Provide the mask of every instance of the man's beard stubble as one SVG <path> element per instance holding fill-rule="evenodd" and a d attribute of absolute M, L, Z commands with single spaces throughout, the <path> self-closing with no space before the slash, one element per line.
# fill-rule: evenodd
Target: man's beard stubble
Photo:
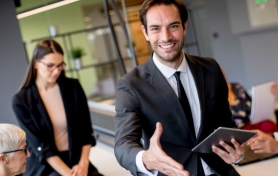
<path fill-rule="evenodd" d="M 154 47 L 152 47 L 154 51 L 158 57 L 166 62 L 174 62 L 178 60 L 180 59 L 178 58 L 180 58 L 182 54 L 182 50 L 184 45 L 184 41 L 183 39 L 181 44 L 177 50 L 175 51 L 178 51 L 176 55 L 175 55 L 170 59 L 168 59 L 160 55 L 159 52 L 155 52 Z M 168 42 L 174 42 L 179 43 L 175 40 L 171 40 Z"/>

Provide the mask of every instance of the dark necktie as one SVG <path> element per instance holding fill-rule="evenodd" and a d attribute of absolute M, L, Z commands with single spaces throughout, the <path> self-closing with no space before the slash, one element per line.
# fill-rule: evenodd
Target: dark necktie
<path fill-rule="evenodd" d="M 192 114 L 189 102 L 186 94 L 181 82 L 180 77 L 180 72 L 175 72 L 175 74 L 174 75 L 177 81 L 177 86 L 179 98 L 180 103 L 186 116 L 188 123 L 189 128 L 192 134 L 196 137 L 195 132 L 193 120 Z M 205 176 L 202 164 L 199 156 L 197 156 L 197 170 L 198 176 Z"/>
<path fill-rule="evenodd" d="M 184 112 L 187 119 L 189 128 L 191 132 L 194 136 L 195 137 L 196 137 L 195 132 L 193 120 L 192 114 L 189 102 L 186 94 L 181 82 L 180 77 L 180 72 L 178 71 L 177 73 L 176 71 L 174 75 L 177 81 L 177 86 L 179 98 L 179 100 Z"/>

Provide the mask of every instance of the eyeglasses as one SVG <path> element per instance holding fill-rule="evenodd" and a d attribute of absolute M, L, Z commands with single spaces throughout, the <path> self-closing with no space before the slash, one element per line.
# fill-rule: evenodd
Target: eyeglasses
<path fill-rule="evenodd" d="M 66 62 L 65 64 L 64 62 L 58 65 L 52 64 L 53 63 L 49 64 L 45 63 L 40 60 L 39 62 L 46 66 L 49 71 L 53 71 L 57 68 L 61 71 L 62 69 L 63 71 L 66 66 Z"/>
<path fill-rule="evenodd" d="M 24 148 L 16 150 L 4 152 L 1 154 L 14 153 L 12 152 L 24 151 L 27 156 L 28 151 L 27 147 L 24 147 Z"/>

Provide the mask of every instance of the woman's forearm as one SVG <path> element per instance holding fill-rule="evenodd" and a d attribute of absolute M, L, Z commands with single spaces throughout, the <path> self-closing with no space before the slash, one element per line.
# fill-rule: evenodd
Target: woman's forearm
<path fill-rule="evenodd" d="M 56 156 L 53 156 L 46 159 L 46 160 L 49 165 L 57 172 L 61 175 L 65 176 L 69 176 L 71 175 L 70 171 L 71 173 L 71 168 L 70 168 L 62 161 L 60 157 Z"/>
<path fill-rule="evenodd" d="M 89 158 L 90 150 L 92 146 L 93 145 L 87 144 L 89 145 L 85 145 L 82 147 L 82 151 L 79 163 L 85 163 L 89 164 Z"/>

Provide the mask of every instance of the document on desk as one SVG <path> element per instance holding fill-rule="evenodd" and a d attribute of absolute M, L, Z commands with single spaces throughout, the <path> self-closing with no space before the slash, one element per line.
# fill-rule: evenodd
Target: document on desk
<path fill-rule="evenodd" d="M 272 119 L 274 114 L 275 98 L 271 91 L 271 86 L 272 82 L 268 82 L 266 83 L 260 84 L 252 87 L 252 104 L 251 109 L 250 122 L 251 124 L 255 124 L 261 122 L 265 120 L 270 120 Z"/>

